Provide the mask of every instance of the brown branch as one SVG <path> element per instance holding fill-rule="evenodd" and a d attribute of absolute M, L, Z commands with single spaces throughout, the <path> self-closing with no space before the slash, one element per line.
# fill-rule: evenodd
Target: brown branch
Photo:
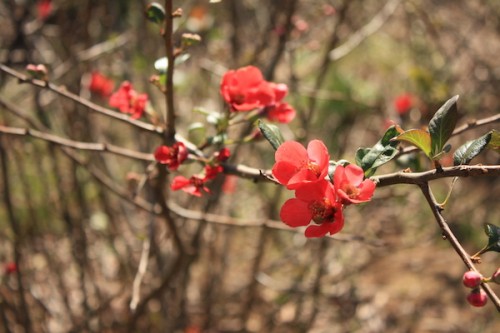
<path fill-rule="evenodd" d="M 440 205 L 436 201 L 431 191 L 427 182 L 422 182 L 419 186 L 426 199 L 443 234 L 450 243 L 465 264 L 468 268 L 470 270 L 478 271 L 470 258 L 470 256 L 461 245 L 460 243 L 451 230 L 448 224 L 444 218 L 441 213 L 442 209 Z M 487 283 L 482 283 L 482 287 L 496 307 L 500 313 L 500 300 L 495 293 Z"/>
<path fill-rule="evenodd" d="M 377 183 L 377 187 L 381 187 L 398 184 L 411 184 L 420 185 L 436 179 L 455 177 L 467 177 L 490 176 L 500 176 L 500 165 L 476 165 L 472 166 L 466 165 L 442 168 L 442 170 L 437 170 L 437 169 L 424 172 L 414 173 L 410 173 L 400 172 L 384 175 L 373 177 L 371 178 Z"/>
<path fill-rule="evenodd" d="M 56 85 L 47 81 L 33 79 L 5 65 L 0 63 L 0 71 L 1 71 L 13 77 L 18 79 L 20 83 L 27 83 L 40 88 L 46 89 L 86 107 L 90 110 L 133 126 L 137 128 L 145 131 L 159 134 L 163 134 L 164 130 L 162 128 L 131 118 L 127 115 L 106 108 L 96 104 L 73 93 L 68 91 L 65 87 Z"/>
<path fill-rule="evenodd" d="M 163 33 L 168 64 L 166 76 L 166 130 L 164 134 L 165 142 L 168 145 L 173 143 L 176 131 L 175 126 L 176 117 L 174 103 L 174 89 L 173 82 L 175 54 L 174 55 L 173 32 L 173 7 L 172 0 L 165 0 L 165 10 L 166 14 L 165 19 L 165 25 Z"/>
<path fill-rule="evenodd" d="M 135 151 L 121 147 L 106 143 L 90 143 L 71 140 L 51 134 L 28 128 L 23 128 L 9 127 L 0 125 L 0 133 L 11 135 L 32 137 L 65 147 L 74 149 L 101 152 L 106 152 L 121 156 L 150 162 L 155 160 L 152 154 L 144 153 Z"/>

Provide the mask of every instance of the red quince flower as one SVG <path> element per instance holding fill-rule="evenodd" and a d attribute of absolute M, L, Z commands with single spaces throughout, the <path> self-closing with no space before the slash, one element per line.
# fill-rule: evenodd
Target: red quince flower
<path fill-rule="evenodd" d="M 51 0 L 38 0 L 37 3 L 37 10 L 38 18 L 42 21 L 44 21 L 51 13 L 53 8 Z"/>
<path fill-rule="evenodd" d="M 8 275 L 12 274 L 17 272 L 18 268 L 16 263 L 14 262 L 9 262 L 5 264 L 4 269 L 5 274 Z"/>
<path fill-rule="evenodd" d="M 267 118 L 271 121 L 282 123 L 288 123 L 292 121 L 295 117 L 296 113 L 294 108 L 292 107 L 287 103 L 278 103 L 274 106 L 270 107 L 267 111 Z"/>
<path fill-rule="evenodd" d="M 180 165 L 186 160 L 188 156 L 188 152 L 186 146 L 181 142 L 176 142 L 170 147 L 163 145 L 159 147 L 155 150 L 154 156 L 157 161 L 162 164 L 166 164 L 169 170 L 177 170 Z"/>
<path fill-rule="evenodd" d="M 118 91 L 111 95 L 109 101 L 109 105 L 117 108 L 122 112 L 131 114 L 131 118 L 137 119 L 141 117 L 145 110 L 146 105 L 148 100 L 148 94 L 140 94 L 136 92 L 133 88 L 131 83 L 125 80 L 121 85 Z"/>
<path fill-rule="evenodd" d="M 284 223 L 292 227 L 308 226 L 311 221 L 316 223 L 307 227 L 305 231 L 305 236 L 309 238 L 318 237 L 322 237 L 328 234 L 332 235 L 340 231 L 343 227 L 344 223 L 344 219 L 342 211 L 342 204 L 336 200 L 336 196 L 334 186 L 328 181 L 323 179 L 314 183 L 307 183 L 298 188 L 295 193 L 296 197 L 286 201 L 282 207 L 280 213 L 280 217 Z"/>
<path fill-rule="evenodd" d="M 218 162 L 223 162 L 229 159 L 229 158 L 231 154 L 229 149 L 224 147 L 214 154 L 215 157 Z"/>
<path fill-rule="evenodd" d="M 231 70 L 225 73 L 221 81 L 220 92 L 226 102 L 230 105 L 232 110 L 237 111 L 248 111 L 273 103 L 275 93 L 272 85 L 265 81 L 261 72 L 257 67 L 251 66 L 247 66 L 236 70 Z"/>
<path fill-rule="evenodd" d="M 207 164 L 204 168 L 204 181 L 210 180 L 215 178 L 218 174 L 223 172 L 224 168 L 220 165 L 211 165 Z"/>
<path fill-rule="evenodd" d="M 97 71 L 93 71 L 91 74 L 91 78 L 89 86 L 89 90 L 93 93 L 100 95 L 102 97 L 107 97 L 112 94 L 114 87 L 114 82 L 110 79 L 105 76 L 101 73 Z"/>
<path fill-rule="evenodd" d="M 316 182 L 325 178 L 328 172 L 329 160 L 329 155 L 326 147 L 322 141 L 318 140 L 312 140 L 305 149 L 300 143 L 293 141 L 288 141 L 279 146 L 275 154 L 276 163 L 273 167 L 272 172 L 274 176 L 280 184 L 284 185 L 289 189 L 296 189 L 305 183 Z"/>
<path fill-rule="evenodd" d="M 205 186 L 206 178 L 198 175 L 192 175 L 189 179 L 182 176 L 176 176 L 172 181 L 171 185 L 171 189 L 175 191 L 182 189 L 185 192 L 198 197 L 201 197 L 203 191 L 210 193 L 210 190 Z"/>
<path fill-rule="evenodd" d="M 369 179 L 362 180 L 364 179 L 364 174 L 363 169 L 358 166 L 350 164 L 345 167 L 340 165 L 336 167 L 333 180 L 337 195 L 341 203 L 348 205 L 353 203 L 355 204 L 369 201 L 371 198 L 375 189 L 375 183 Z"/>
<path fill-rule="evenodd" d="M 394 105 L 395 109 L 399 115 L 403 115 L 410 111 L 413 106 L 413 96 L 407 93 L 397 96 L 394 101 Z"/>

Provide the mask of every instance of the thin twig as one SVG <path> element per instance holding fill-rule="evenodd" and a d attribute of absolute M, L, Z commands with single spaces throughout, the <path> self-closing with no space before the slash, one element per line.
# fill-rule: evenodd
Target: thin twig
<path fill-rule="evenodd" d="M 152 154 L 149 154 L 135 151 L 107 143 L 90 143 L 77 141 L 68 139 L 48 133 L 43 132 L 33 129 L 27 128 L 9 127 L 0 125 L 0 133 L 11 135 L 32 137 L 65 147 L 80 150 L 111 153 L 116 155 L 150 162 L 155 160 Z"/>
<path fill-rule="evenodd" d="M 470 258 L 470 256 L 461 245 L 460 243 L 451 230 L 448 224 L 442 215 L 440 205 L 436 201 L 431 191 L 428 182 L 423 182 L 419 186 L 426 199 L 443 234 L 453 247 L 462 260 L 468 268 L 469 270 L 473 270 L 478 271 L 474 264 Z M 482 283 L 482 287 L 488 295 L 491 300 L 494 304 L 500 313 L 500 300 L 495 293 L 487 283 Z"/>
<path fill-rule="evenodd" d="M 131 118 L 127 115 L 106 108 L 96 104 L 73 93 L 68 91 L 65 87 L 56 85 L 47 81 L 32 79 L 25 75 L 5 65 L 0 63 L 0 71 L 4 72 L 9 75 L 18 79 L 20 83 L 27 83 L 37 87 L 47 89 L 59 95 L 67 98 L 77 103 L 86 107 L 90 110 L 133 126 L 144 131 L 161 134 L 165 131 L 162 128 Z"/>
<path fill-rule="evenodd" d="M 166 14 L 165 19 L 164 38 L 166 53 L 168 64 L 166 76 L 166 130 L 164 134 L 165 142 L 167 144 L 173 144 L 176 131 L 175 125 L 176 118 L 174 102 L 174 91 L 173 80 L 175 55 L 174 55 L 173 32 L 173 7 L 172 0 L 165 0 L 165 10 Z"/>

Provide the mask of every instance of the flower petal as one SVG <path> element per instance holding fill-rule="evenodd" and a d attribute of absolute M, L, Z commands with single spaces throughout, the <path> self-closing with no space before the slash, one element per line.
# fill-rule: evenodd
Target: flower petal
<path fill-rule="evenodd" d="M 279 146 L 275 154 L 275 158 L 276 162 L 286 161 L 298 167 L 302 166 L 308 162 L 308 155 L 306 149 L 299 143 L 295 141 L 287 141 Z"/>
<path fill-rule="evenodd" d="M 329 231 L 328 224 L 324 223 L 320 225 L 312 225 L 306 228 L 305 232 L 305 236 L 308 238 L 317 238 L 325 236 Z"/>
<path fill-rule="evenodd" d="M 353 186 L 358 187 L 361 183 L 362 182 L 364 177 L 364 173 L 362 168 L 358 166 L 353 164 L 350 164 L 345 167 L 345 176 L 350 184 L 355 185 Z"/>
<path fill-rule="evenodd" d="M 308 203 L 294 198 L 293 198 L 286 201 L 282 207 L 280 213 L 280 217 L 283 222 L 288 225 L 292 227 L 306 226 L 311 222 L 312 215 L 308 207 Z"/>

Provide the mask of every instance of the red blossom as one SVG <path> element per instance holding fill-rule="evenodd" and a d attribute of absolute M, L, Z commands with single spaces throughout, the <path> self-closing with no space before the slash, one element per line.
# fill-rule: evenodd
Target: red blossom
<path fill-rule="evenodd" d="M 308 226 L 305 231 L 305 236 L 309 238 L 322 237 L 328 234 L 332 235 L 338 232 L 343 228 L 344 220 L 341 203 L 337 202 L 334 187 L 329 181 L 323 179 L 317 182 L 304 184 L 295 191 L 296 198 L 288 199 L 282 207 L 280 213 L 281 220 L 286 224 L 292 227 Z M 312 220 L 314 224 L 309 225 Z"/>
<path fill-rule="evenodd" d="M 89 90 L 93 93 L 94 93 L 102 97 L 108 97 L 113 92 L 114 86 L 114 82 L 110 79 L 105 76 L 101 73 L 97 71 L 93 71 L 91 74 L 91 78 L 89 86 Z"/>
<path fill-rule="evenodd" d="M 290 105 L 281 102 L 288 92 L 288 88 L 286 84 L 280 84 L 266 81 L 259 69 L 253 66 L 249 66 L 234 70 L 229 70 L 223 77 L 220 88 L 220 92 L 224 99 L 231 107 L 231 111 L 250 111 L 258 108 L 262 108 L 265 114 L 270 120 L 285 123 L 290 122 L 295 116 L 295 111 Z"/>
<path fill-rule="evenodd" d="M 17 269 L 17 264 L 14 262 L 9 262 L 4 265 L 4 271 L 6 275 L 9 275 L 17 272 L 18 268 Z"/>
<path fill-rule="evenodd" d="M 226 102 L 230 105 L 232 110 L 237 111 L 249 111 L 266 105 L 272 102 L 274 97 L 274 92 L 271 86 L 265 81 L 261 71 L 256 67 L 252 66 L 248 66 L 226 72 L 222 79 L 220 88 L 220 92 Z"/>
<path fill-rule="evenodd" d="M 169 170 L 177 170 L 180 164 L 181 164 L 187 159 L 188 153 L 187 149 L 182 142 L 176 142 L 170 147 L 163 145 L 159 147 L 155 150 L 154 157 L 159 163 L 167 165 Z"/>
<path fill-rule="evenodd" d="M 37 10 L 38 18 L 43 21 L 51 14 L 52 10 L 52 1 L 50 0 L 38 0 L 37 3 Z"/>
<path fill-rule="evenodd" d="M 117 108 L 122 112 L 131 114 L 131 118 L 137 119 L 141 117 L 145 110 L 146 104 L 148 100 L 148 94 L 140 94 L 136 92 L 133 88 L 131 83 L 125 80 L 121 85 L 118 91 L 111 95 L 109 101 L 109 105 Z"/>
<path fill-rule="evenodd" d="M 375 183 L 369 179 L 364 179 L 364 173 L 362 168 L 353 164 L 344 167 L 340 165 L 336 167 L 333 179 L 337 195 L 343 204 L 348 205 L 353 203 L 355 204 L 369 201 L 371 198 L 375 189 Z"/>
<path fill-rule="evenodd" d="M 283 123 L 288 123 L 292 121 L 295 117 L 296 113 L 294 109 L 287 103 L 277 103 L 276 105 L 269 108 L 267 112 L 267 118 L 271 121 Z"/>
<path fill-rule="evenodd" d="M 229 158 L 231 154 L 229 149 L 227 148 L 223 148 L 214 154 L 217 161 L 219 162 L 223 162 L 229 159 Z"/>
<path fill-rule="evenodd" d="M 204 181 L 211 180 L 215 178 L 218 174 L 223 172 L 224 168 L 220 165 L 211 165 L 207 164 L 204 169 Z"/>
<path fill-rule="evenodd" d="M 487 304 L 488 298 L 486 294 L 482 289 L 478 288 L 476 288 L 471 291 L 467 297 L 467 301 L 473 306 L 478 307 L 482 307 Z"/>
<path fill-rule="evenodd" d="M 413 95 L 407 93 L 397 96 L 394 101 L 394 107 L 398 114 L 403 115 L 410 111 L 413 106 Z"/>
<path fill-rule="evenodd" d="M 171 189 L 175 191 L 179 190 L 183 190 L 185 192 L 195 196 L 201 197 L 203 191 L 210 193 L 210 190 L 204 185 L 206 181 L 205 177 L 197 175 L 192 175 L 189 179 L 182 176 L 176 176 L 172 181 L 171 185 Z"/>
<path fill-rule="evenodd" d="M 322 141 L 318 140 L 313 140 L 308 144 L 307 151 L 300 143 L 293 141 L 288 141 L 279 146 L 275 154 L 275 158 L 276 162 L 272 170 L 274 176 L 280 184 L 284 185 L 289 189 L 296 189 L 304 184 L 324 179 L 327 175 L 329 163 L 329 155 L 326 147 Z"/>

